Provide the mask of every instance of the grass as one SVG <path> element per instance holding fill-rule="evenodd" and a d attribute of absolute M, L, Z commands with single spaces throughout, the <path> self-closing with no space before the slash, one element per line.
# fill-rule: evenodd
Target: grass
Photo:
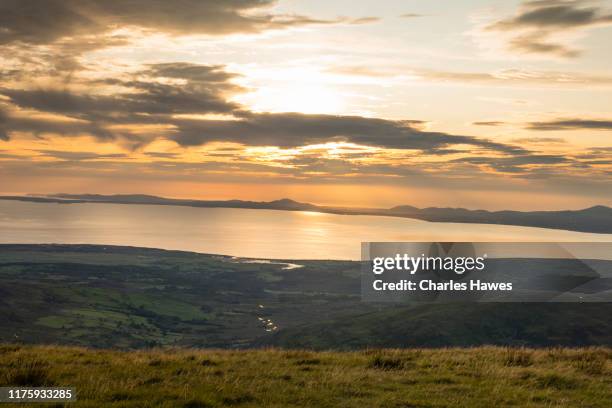
<path fill-rule="evenodd" d="M 342 352 L 269 349 L 265 350 L 159 349 L 132 351 L 99 350 L 73 347 L 5 345 L 0 348 L 0 386 L 15 385 L 23 386 L 34 385 L 73 386 L 77 389 L 78 401 L 65 406 L 92 407 L 357 407 L 480 407 L 503 406 L 540 407 L 609 407 L 612 400 L 612 348 L 563 348 L 537 349 L 492 347 L 427 349 L 374 349 L 351 352 Z M 23 407 L 40 405 L 18 404 Z"/>

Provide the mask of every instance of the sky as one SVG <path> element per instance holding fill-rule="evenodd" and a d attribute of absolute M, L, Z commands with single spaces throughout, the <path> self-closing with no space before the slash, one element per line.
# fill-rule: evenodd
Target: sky
<path fill-rule="evenodd" d="M 499 1 L 331 0 L 106 0 L 0 0 L 0 194 L 100 193 L 105 194 L 141 193 L 181 198 L 267 200 L 287 198 L 324 205 L 388 207 L 401 204 L 496 209 L 554 209 L 612 205 L 612 51 L 612 1 L 570 0 Z"/>

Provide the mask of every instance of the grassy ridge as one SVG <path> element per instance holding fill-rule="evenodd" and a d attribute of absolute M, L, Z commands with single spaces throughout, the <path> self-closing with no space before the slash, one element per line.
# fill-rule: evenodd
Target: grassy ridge
<path fill-rule="evenodd" d="M 265 350 L 224 351 L 220 350 L 158 349 L 127 352 L 68 347 L 0 345 L 0 386 L 13 385 L 29 386 L 51 385 L 76 387 L 79 401 L 69 406 L 90 407 L 104 406 L 119 407 L 369 407 L 447 407 L 461 406 L 480 407 L 503 406 L 548 407 L 609 407 L 612 400 L 612 348 L 562 349 L 518 349 L 497 347 L 399 350 L 395 349 L 373 349 L 357 352 L 328 352 Z"/>

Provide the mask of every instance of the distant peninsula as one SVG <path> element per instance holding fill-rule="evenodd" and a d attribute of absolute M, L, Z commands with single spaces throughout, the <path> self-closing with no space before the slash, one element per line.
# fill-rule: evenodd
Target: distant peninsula
<path fill-rule="evenodd" d="M 612 234 L 612 208 L 600 205 L 578 210 L 542 211 L 499 211 L 473 210 L 461 208 L 443 208 L 435 207 L 421 208 L 405 205 L 388 208 L 356 208 L 321 206 L 286 199 L 264 202 L 237 200 L 208 200 L 174 199 L 148 195 L 133 194 L 127 195 L 71 194 L 56 194 L 44 196 L 0 196 L 1 200 L 67 204 L 84 203 L 100 203 L 183 206 L 207 208 L 224 208 L 263 209 L 289 211 L 306 211 L 346 215 L 359 215 L 388 216 L 418 219 L 433 222 L 496 224 L 536 227 L 594 233 Z"/>

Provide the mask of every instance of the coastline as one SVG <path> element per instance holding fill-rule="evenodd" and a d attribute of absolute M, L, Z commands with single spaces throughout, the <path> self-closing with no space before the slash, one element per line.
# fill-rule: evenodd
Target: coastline
<path fill-rule="evenodd" d="M 440 208 L 436 207 L 420 208 L 409 206 L 398 206 L 387 209 L 381 208 L 341 208 L 321 206 L 284 199 L 266 202 L 231 200 L 222 201 L 174 199 L 142 195 L 69 195 L 63 194 L 55 196 L 0 196 L 0 200 L 40 203 L 74 204 L 89 203 L 97 203 L 131 205 L 157 205 L 202 208 L 262 209 L 284 211 L 316 212 L 325 214 L 379 216 L 415 219 L 430 222 L 438 222 L 476 224 L 509 225 L 601 234 L 612 234 L 612 208 L 600 205 L 580 210 L 538 211 L 501 211 L 471 210 L 460 208 Z"/>

